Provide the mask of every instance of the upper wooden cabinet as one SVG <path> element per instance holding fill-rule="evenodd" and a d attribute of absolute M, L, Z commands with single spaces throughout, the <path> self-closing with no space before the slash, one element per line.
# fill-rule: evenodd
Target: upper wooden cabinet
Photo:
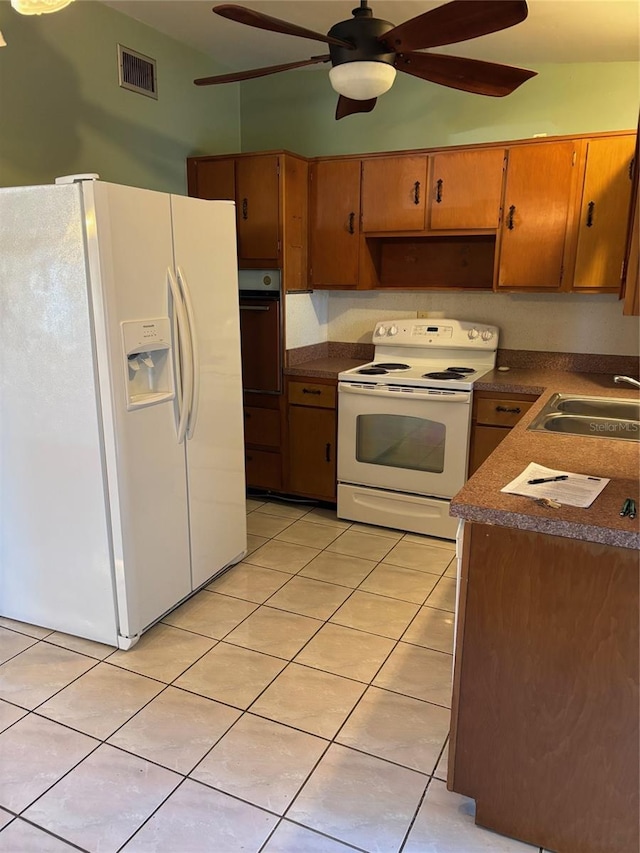
<path fill-rule="evenodd" d="M 427 155 L 415 156 L 399 155 L 392 157 L 366 159 L 362 160 L 362 231 L 367 232 L 385 232 L 422 231 L 425 227 Z"/>
<path fill-rule="evenodd" d="M 573 290 L 602 290 L 619 291 L 623 273 L 632 182 L 632 168 L 635 139 L 633 135 L 606 137 L 588 140 L 585 144 L 586 161 L 577 229 L 577 248 L 573 284 Z"/>
<path fill-rule="evenodd" d="M 497 285 L 499 289 L 561 290 L 563 280 L 568 226 L 577 172 L 577 142 L 570 140 L 561 142 L 537 143 L 515 146 L 509 149 L 502 222 L 498 250 Z"/>
<path fill-rule="evenodd" d="M 313 287 L 357 287 L 359 279 L 360 214 L 360 161 L 355 159 L 335 159 L 314 162 L 310 169 L 310 227 L 309 232 L 310 254 L 309 284 Z"/>
<path fill-rule="evenodd" d="M 275 155 L 240 157 L 235 162 L 235 188 L 237 208 L 237 218 L 239 258 L 249 260 L 278 259 L 280 252 L 280 216 L 279 157 Z"/>
<path fill-rule="evenodd" d="M 634 161 L 632 180 L 632 195 L 625 256 L 625 275 L 623 284 L 624 296 L 624 303 L 623 314 L 628 315 L 640 315 L 640 253 L 639 249 L 640 237 L 640 194 L 639 190 L 640 152 L 640 132 L 636 137 Z"/>
<path fill-rule="evenodd" d="M 369 289 L 379 285 L 379 273 L 376 267 L 377 254 L 374 247 L 366 240 L 361 227 L 361 163 L 359 159 L 349 158 L 332 158 L 313 162 L 310 167 L 309 285 L 318 289 Z"/>
<path fill-rule="evenodd" d="M 431 158 L 430 185 L 427 219 L 427 228 L 431 230 L 473 230 L 494 229 L 498 228 L 502 190 L 505 152 L 503 148 L 465 149 L 453 152 L 438 152 Z"/>
<path fill-rule="evenodd" d="M 307 198 L 308 164 L 307 159 L 285 152 L 227 156 L 195 157 L 187 159 L 188 195 L 204 198 L 233 198 L 236 203 L 239 267 L 244 268 L 282 268 L 284 289 L 289 290 L 307 289 Z"/>

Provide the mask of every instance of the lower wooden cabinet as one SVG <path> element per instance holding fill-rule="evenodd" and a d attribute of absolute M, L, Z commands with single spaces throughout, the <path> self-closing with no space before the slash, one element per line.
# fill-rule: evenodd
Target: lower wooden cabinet
<path fill-rule="evenodd" d="M 474 393 L 470 452 L 468 473 L 470 477 L 490 455 L 508 434 L 510 430 L 529 409 L 537 397 L 536 395 L 478 391 Z"/>
<path fill-rule="evenodd" d="M 248 487 L 278 491 L 282 490 L 283 485 L 282 442 L 282 420 L 281 413 L 282 395 L 266 395 L 244 392 L 244 426 L 246 483 Z"/>
<path fill-rule="evenodd" d="M 313 378 L 307 381 L 298 378 L 288 380 L 287 428 L 288 440 L 286 489 L 289 493 L 331 502 L 336 501 L 336 444 L 337 440 L 336 381 Z"/>
<path fill-rule="evenodd" d="M 476 823 L 535 846 L 564 853 L 637 853 L 639 848 L 638 727 L 638 559 L 634 550 L 527 531 L 466 522 L 464 532 L 447 788 L 476 800 Z"/>

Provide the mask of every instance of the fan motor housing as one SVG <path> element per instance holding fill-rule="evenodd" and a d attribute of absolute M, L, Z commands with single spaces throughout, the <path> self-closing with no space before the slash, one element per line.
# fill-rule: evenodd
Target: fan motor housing
<path fill-rule="evenodd" d="M 389 52 L 378 38 L 393 29 L 394 25 L 387 21 L 371 17 L 371 10 L 355 9 L 353 19 L 336 23 L 329 31 L 327 35 L 349 42 L 355 46 L 353 50 L 336 45 L 330 44 L 329 49 L 333 66 L 355 61 L 377 61 L 395 65 L 396 52 Z M 363 16 L 362 11 L 370 13 Z"/>

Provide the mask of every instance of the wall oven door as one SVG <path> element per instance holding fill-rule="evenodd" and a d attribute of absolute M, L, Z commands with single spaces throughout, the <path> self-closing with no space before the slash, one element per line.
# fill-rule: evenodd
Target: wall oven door
<path fill-rule="evenodd" d="M 244 391 L 277 394 L 281 393 L 281 321 L 279 293 L 271 294 L 262 293 L 256 294 L 250 291 L 240 291 L 240 319 L 242 378 Z"/>
<path fill-rule="evenodd" d="M 395 386 L 369 385 L 341 382 L 339 388 L 338 481 L 400 492 L 451 499 L 466 481 L 471 414 L 471 393 L 467 391 L 441 390 Z"/>

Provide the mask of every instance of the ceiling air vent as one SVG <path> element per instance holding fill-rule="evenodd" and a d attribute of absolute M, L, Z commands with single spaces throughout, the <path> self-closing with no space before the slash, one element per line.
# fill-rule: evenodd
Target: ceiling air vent
<path fill-rule="evenodd" d="M 156 61 L 151 58 L 118 44 L 118 55 L 119 85 L 123 88 L 157 99 L 158 98 L 157 89 Z"/>

